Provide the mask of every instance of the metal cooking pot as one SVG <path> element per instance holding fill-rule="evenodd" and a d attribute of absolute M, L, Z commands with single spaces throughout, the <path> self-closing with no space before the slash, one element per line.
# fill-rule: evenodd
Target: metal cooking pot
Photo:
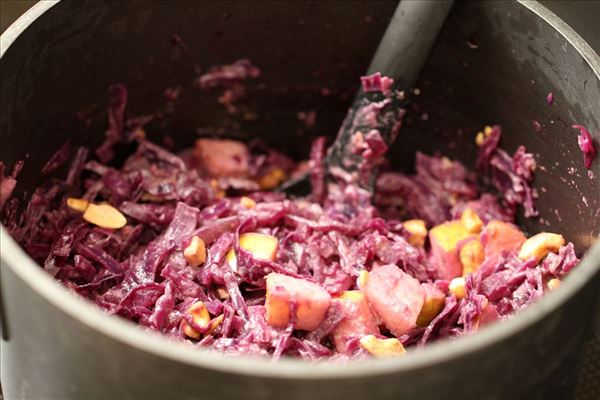
<path fill-rule="evenodd" d="M 592 328 L 600 286 L 600 244 L 592 245 L 600 230 L 600 161 L 593 164 L 594 179 L 587 177 L 571 123 L 586 124 L 598 143 L 600 136 L 600 59 L 572 29 L 536 2 L 458 2 L 453 11 L 423 73 L 418 95 L 391 158 L 401 168 L 411 168 L 414 150 L 443 152 L 472 166 L 475 156 L 474 133 L 485 124 L 498 123 L 504 127 L 503 146 L 511 151 L 523 143 L 538 159 L 535 184 L 539 192 L 540 219 L 521 221 L 530 233 L 546 230 L 561 232 L 587 255 L 559 289 L 508 321 L 490 326 L 474 336 L 436 343 L 396 359 L 357 362 L 345 365 L 311 364 L 296 360 L 271 361 L 244 357 L 222 357 L 175 343 L 119 318 L 106 316 L 99 309 L 65 290 L 33 262 L 2 228 L 1 233 L 2 280 L 2 385 L 7 399 L 164 399 L 168 398 L 255 399 L 520 399 L 568 398 L 572 393 L 577 361 Z M 307 154 L 310 135 L 335 132 L 395 6 L 394 2 L 85 2 L 40 2 L 2 35 L 1 82 L 1 159 L 9 164 L 25 158 L 16 196 L 25 197 L 43 180 L 38 170 L 68 136 L 76 144 L 98 145 L 105 127 L 106 86 L 121 81 L 130 89 L 129 115 L 155 111 L 163 105 L 162 93 L 167 86 L 181 85 L 185 88 L 172 114 L 151 124 L 147 131 L 156 138 L 167 131 L 181 147 L 191 144 L 199 128 L 245 138 L 257 135 L 299 157 Z M 249 106 L 263 118 L 258 122 L 238 120 L 225 113 L 215 101 L 191 86 L 198 69 L 229 62 L 246 56 L 263 69 L 262 84 L 250 88 Z M 296 118 L 297 111 L 318 110 L 317 127 L 306 130 Z M 548 107 L 545 98 L 548 92 L 554 91 L 557 104 Z M 531 121 L 537 120 L 544 129 L 536 134 Z M 322 88 L 327 87 L 331 94 L 323 97 Z"/>

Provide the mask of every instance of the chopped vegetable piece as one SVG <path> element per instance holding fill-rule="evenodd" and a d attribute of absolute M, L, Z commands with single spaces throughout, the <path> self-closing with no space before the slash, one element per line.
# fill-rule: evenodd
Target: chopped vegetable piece
<path fill-rule="evenodd" d="M 267 289 L 265 306 L 266 308 L 266 320 L 270 325 L 278 327 L 285 327 L 292 322 L 295 329 L 311 331 L 317 329 L 323 320 L 331 302 L 331 296 L 319 285 L 304 279 L 300 279 L 276 273 L 270 273 L 266 278 L 266 285 Z"/>
<path fill-rule="evenodd" d="M 182 329 L 186 336 L 194 339 L 198 339 L 202 333 L 207 331 L 209 329 L 211 320 L 210 316 L 205 304 L 201 301 L 198 301 L 193 304 L 187 309 L 187 313 L 190 316 L 192 321 L 188 322 L 188 320 L 184 319 L 182 321 Z"/>
<path fill-rule="evenodd" d="M 547 286 L 549 290 L 554 290 L 560 286 L 561 282 L 561 280 L 556 278 L 552 278 L 547 282 Z"/>
<path fill-rule="evenodd" d="M 251 232 L 247 233 L 241 234 L 239 240 L 239 244 L 241 248 L 251 253 L 256 259 L 274 261 L 276 257 L 278 246 L 278 241 L 276 237 L 259 233 Z M 234 250 L 232 248 L 227 255 L 227 260 L 230 266 L 235 270 L 237 270 L 237 258 Z"/>
<path fill-rule="evenodd" d="M 96 204 L 90 203 L 86 209 L 83 215 L 84 220 L 100 227 L 110 229 L 119 229 L 125 226 L 127 223 L 125 216 L 115 208 L 108 204 Z"/>
<path fill-rule="evenodd" d="M 556 253 L 559 251 L 560 247 L 565 244 L 565 240 L 563 236 L 555 233 L 541 232 L 529 238 L 523 243 L 519 252 L 518 257 L 523 260 L 527 260 L 531 258 L 535 259 L 537 264 L 551 252 Z"/>
<path fill-rule="evenodd" d="M 424 220 L 416 219 L 408 220 L 403 223 L 403 226 L 410 234 L 408 241 L 411 245 L 418 247 L 423 247 L 427 236 L 427 229 Z"/>
<path fill-rule="evenodd" d="M 415 324 L 419 327 L 425 327 L 443 310 L 446 297 L 444 293 L 433 284 L 424 283 L 422 284 L 425 294 L 425 298 L 423 306 Z"/>
<path fill-rule="evenodd" d="M 457 299 L 461 299 L 465 297 L 466 297 L 466 282 L 464 277 L 458 277 L 453 279 L 452 279 L 449 284 L 449 292 L 454 295 Z"/>
<path fill-rule="evenodd" d="M 249 154 L 247 146 L 241 142 L 232 140 L 214 139 L 197 139 L 195 146 L 194 155 L 210 176 L 217 177 L 243 177 L 249 175 Z"/>
<path fill-rule="evenodd" d="M 587 128 L 579 124 L 575 124 L 571 127 L 580 131 L 580 133 L 577 138 L 580 149 L 583 154 L 585 168 L 590 170 L 597 151 L 593 141 L 593 138 Z"/>
<path fill-rule="evenodd" d="M 189 324 L 185 319 L 181 321 L 182 326 L 182 330 L 184 334 L 188 337 L 192 339 L 199 339 L 201 335 L 201 333 L 197 331 L 189 325 Z"/>
<path fill-rule="evenodd" d="M 538 212 L 534 203 L 538 196 L 536 190 L 531 185 L 536 167 L 536 161 L 534 155 L 527 152 L 524 146 L 519 146 L 512 156 L 499 147 L 501 135 L 501 128 L 496 124 L 490 129 L 488 134 L 487 128 L 480 147 L 477 162 L 478 169 L 489 177 L 492 184 L 501 194 L 507 213 L 511 215 L 512 221 L 519 205 L 523 207 L 525 217 L 537 216 Z"/>
<path fill-rule="evenodd" d="M 492 133 L 492 127 L 488 126 L 486 126 L 483 132 L 478 132 L 476 136 L 476 144 L 479 146 L 481 146 L 484 142 L 485 139 L 489 137 Z"/>
<path fill-rule="evenodd" d="M 373 74 L 368 76 L 361 76 L 360 78 L 363 90 L 363 91 L 368 92 L 381 92 L 386 95 L 390 93 L 394 80 L 386 76 L 382 76 L 379 72 Z"/>
<path fill-rule="evenodd" d="M 67 206 L 72 209 L 81 212 L 85 212 L 88 207 L 89 203 L 89 201 L 85 199 L 73 198 L 67 198 Z"/>
<path fill-rule="evenodd" d="M 468 232 L 473 233 L 479 233 L 483 225 L 483 221 L 481 219 L 474 210 L 468 207 L 461 213 L 461 222 Z"/>
<path fill-rule="evenodd" d="M 217 329 L 224 319 L 224 315 L 222 314 L 210 321 L 209 327 L 205 333 L 206 336 L 211 335 Z"/>
<path fill-rule="evenodd" d="M 483 306 L 480 314 L 476 321 L 477 329 L 498 320 L 500 316 L 495 306 L 490 302 L 486 299 L 483 299 Z"/>
<path fill-rule="evenodd" d="M 255 258 L 274 261 L 275 260 L 278 246 L 278 241 L 276 237 L 269 235 L 258 233 L 247 233 L 240 235 L 239 241 L 240 247 L 252 253 Z"/>
<path fill-rule="evenodd" d="M 256 202 L 252 199 L 246 196 L 244 196 L 240 198 L 240 204 L 244 207 L 248 209 L 251 209 L 255 207 L 256 206 Z"/>
<path fill-rule="evenodd" d="M 459 258 L 458 249 L 458 244 L 472 235 L 460 221 L 451 221 L 439 225 L 433 228 L 429 231 L 429 235 L 431 246 L 431 255 L 433 264 L 437 270 L 438 278 L 448 280 L 462 275 L 463 267 Z"/>
<path fill-rule="evenodd" d="M 459 258 L 463 267 L 462 275 L 464 276 L 477 270 L 477 269 L 485 259 L 484 252 L 484 248 L 481 242 L 478 238 L 473 238 L 475 239 L 470 240 L 462 246 L 459 252 Z"/>
<path fill-rule="evenodd" d="M 395 265 L 385 265 L 374 269 L 369 273 L 369 277 L 363 290 L 371 307 L 380 318 L 388 329 L 396 336 L 400 336 L 415 328 L 417 319 L 423 307 L 425 296 L 425 292 L 418 281 L 403 271 Z"/>
<path fill-rule="evenodd" d="M 283 169 L 279 168 L 275 168 L 259 179 L 259 185 L 262 190 L 271 190 L 275 188 L 285 181 L 287 175 Z"/>
<path fill-rule="evenodd" d="M 229 298 L 230 298 L 229 291 L 228 293 L 227 289 L 220 287 L 219 287 L 215 289 L 217 296 L 220 300 L 225 300 Z"/>
<path fill-rule="evenodd" d="M 365 286 L 368 278 L 368 271 L 364 270 L 361 270 L 359 273 L 356 284 L 358 288 L 362 290 Z"/>
<path fill-rule="evenodd" d="M 334 343 L 338 352 L 345 354 L 350 353 L 347 345 L 349 340 L 353 338 L 360 338 L 366 335 L 373 334 L 379 334 L 379 330 L 369 306 L 365 294 L 359 291 L 345 291 L 339 298 L 344 316 L 342 320 L 334 329 L 332 333 Z"/>
<path fill-rule="evenodd" d="M 381 339 L 373 335 L 367 335 L 360 339 L 360 345 L 373 356 L 382 358 L 393 357 L 403 355 L 406 351 L 400 341 L 395 338 L 391 338 Z"/>
<path fill-rule="evenodd" d="M 203 240 L 197 236 L 193 236 L 190 242 L 184 250 L 184 256 L 189 265 L 193 267 L 197 267 L 204 263 L 206 259 L 206 249 L 205 244 Z"/>
<path fill-rule="evenodd" d="M 485 258 L 498 256 L 505 252 L 505 253 L 516 252 L 521 246 L 525 242 L 526 238 L 522 231 L 512 224 L 496 220 L 488 222 L 481 235 L 481 239 L 484 249 Z"/>

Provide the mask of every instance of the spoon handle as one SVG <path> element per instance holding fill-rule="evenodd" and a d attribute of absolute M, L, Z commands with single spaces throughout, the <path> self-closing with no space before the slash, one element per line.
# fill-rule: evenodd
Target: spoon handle
<path fill-rule="evenodd" d="M 368 141 L 370 133 L 377 132 L 378 140 L 388 147 L 392 145 L 397 135 L 407 102 L 404 93 L 408 94 L 415 83 L 421 69 L 429 54 L 453 4 L 453 0 L 403 0 L 399 3 L 380 43 L 368 70 L 368 75 L 377 73 L 394 79 L 394 84 L 385 92 L 359 90 L 342 124 L 335 141 L 328 150 L 325 162 L 328 178 L 335 174 L 343 176 L 345 181 L 358 183 L 363 189 L 373 192 L 377 171 L 376 162 L 368 163 L 355 144 L 364 140 Z M 292 195 L 307 193 L 309 186 L 307 174 L 285 183 L 277 189 Z"/>
<path fill-rule="evenodd" d="M 398 86 L 405 89 L 410 89 L 414 84 L 453 5 L 453 0 L 427 0 L 411 1 L 400 1 L 379 45 L 368 69 L 368 74 L 379 72 L 383 75 L 393 78 Z"/>
<path fill-rule="evenodd" d="M 416 1 L 404 0 L 399 3 L 382 39 L 368 70 L 368 74 L 378 73 L 394 80 L 392 87 L 388 89 L 387 93 L 359 90 L 334 142 L 329 150 L 327 159 L 328 169 L 331 173 L 337 168 L 355 175 L 354 180 L 362 187 L 372 192 L 377 171 L 376 166 L 365 162 L 365 158 L 356 152 L 353 144 L 359 135 L 365 136 L 370 132 L 377 132 L 381 140 L 389 147 L 395 141 L 407 101 L 404 93 L 409 94 L 431 50 L 447 16 L 453 4 L 452 0 L 422 0 Z"/>

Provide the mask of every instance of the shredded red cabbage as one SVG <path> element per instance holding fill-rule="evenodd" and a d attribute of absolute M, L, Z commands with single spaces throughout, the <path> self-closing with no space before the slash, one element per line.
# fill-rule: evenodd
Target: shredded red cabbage
<path fill-rule="evenodd" d="M 378 72 L 371 75 L 360 77 L 361 81 L 362 87 L 365 92 L 378 91 L 383 93 L 384 95 L 389 93 L 394 82 L 393 79 L 386 76 L 383 76 Z"/>
<path fill-rule="evenodd" d="M 410 176 L 396 172 L 382 172 L 377 179 L 377 194 L 375 198 L 375 203 L 387 218 L 419 218 L 425 220 L 430 226 L 439 224 L 451 218 L 451 210 L 455 204 L 475 200 L 478 196 L 475 180 L 475 175 L 457 161 L 452 161 L 444 157 L 428 156 L 417 151 L 415 165 L 416 175 Z"/>
<path fill-rule="evenodd" d="M 100 161 L 104 163 L 111 161 L 114 156 L 113 147 L 116 144 L 122 139 L 124 127 L 124 115 L 127 102 L 128 93 L 126 87 L 121 84 L 114 84 L 109 89 L 109 93 L 110 99 L 108 109 L 108 127 L 105 133 L 105 140 L 101 146 L 96 150 L 96 154 Z"/>
<path fill-rule="evenodd" d="M 538 299 L 579 263 L 571 242 L 538 259 L 520 256 L 518 238 L 501 238 L 511 230 L 489 232 L 481 246 L 496 246 L 494 252 L 484 251 L 473 271 L 466 270 L 462 293 L 454 288 L 461 274 L 448 281 L 439 262 L 463 262 L 463 250 L 479 240 L 479 232 L 489 226 L 514 222 L 517 206 L 523 206 L 525 216 L 535 216 L 535 190 L 530 187 L 536 165 L 533 156 L 520 146 L 512 157 L 498 147 L 501 129 L 495 126 L 481 144 L 478 165 L 501 195 L 482 192 L 473 173 L 456 160 L 416 153 L 415 176 L 385 170 L 378 175 L 374 198 L 343 171 L 325 171 L 325 138 L 315 139 L 310 156 L 311 196 L 291 199 L 270 190 L 306 166 L 261 143 L 246 144 L 227 140 L 199 140 L 194 150 L 175 154 L 137 134 L 125 140 L 124 123 L 127 92 L 122 84 L 110 87 L 109 119 L 105 142 L 94 152 L 99 160 L 89 160 L 88 148 L 78 148 L 64 179 L 52 178 L 33 193 L 25 209 L 18 213 L 15 199 L 8 201 L 23 163 L 17 163 L 9 176 L 4 175 L 5 164 L 0 163 L 0 202 L 6 227 L 32 258 L 67 287 L 107 311 L 164 334 L 224 353 L 259 354 L 271 357 L 294 356 L 309 360 L 361 358 L 380 354 L 364 340 L 370 334 L 374 341 L 397 338 L 401 346 L 420 346 L 437 339 L 472 334 L 486 324 L 507 317 Z M 209 71 L 198 80 L 202 88 L 229 87 L 260 72 L 246 60 Z M 387 148 L 376 128 L 357 137 L 356 152 L 370 169 L 378 165 Z M 87 214 L 92 205 L 108 204 L 128 220 L 121 228 L 103 227 Z M 115 147 L 127 140 L 137 141 L 137 149 L 120 165 L 106 163 L 114 158 Z M 377 74 L 361 79 L 365 90 L 389 90 L 388 79 Z M 48 174 L 68 160 L 68 142 L 43 168 Z M 580 146 L 590 155 L 594 151 L 587 130 L 581 128 Z M 465 228 L 462 221 L 469 212 L 477 214 L 478 226 Z M 67 199 L 84 201 L 84 209 L 77 209 Z"/>
<path fill-rule="evenodd" d="M 524 146 L 519 146 L 512 157 L 505 151 L 499 147 L 501 128 L 497 125 L 492 127 L 490 132 L 484 139 L 480 149 L 477 165 L 480 170 L 489 176 L 492 184 L 502 195 L 504 203 L 514 216 L 519 205 L 523 207 L 525 217 L 533 217 L 539 215 L 535 206 L 535 201 L 538 196 L 536 190 L 531 187 L 534 172 L 536 168 L 536 162 L 532 153 L 527 153 Z"/>
<path fill-rule="evenodd" d="M 236 113 L 240 110 L 233 104 L 246 96 L 246 90 L 243 83 L 249 79 L 257 78 L 261 73 L 260 69 L 255 66 L 247 59 L 241 59 L 229 65 L 224 65 L 211 68 L 209 71 L 201 75 L 197 80 L 197 84 L 201 89 L 208 90 L 219 88 L 223 90 L 217 100 L 225 106 L 229 113 Z"/>
<path fill-rule="evenodd" d="M 575 124 L 571 127 L 580 131 L 580 133 L 578 136 L 578 144 L 583 154 L 585 168 L 589 170 L 591 166 L 596 155 L 596 149 L 591 135 L 587 128 L 582 125 Z"/>

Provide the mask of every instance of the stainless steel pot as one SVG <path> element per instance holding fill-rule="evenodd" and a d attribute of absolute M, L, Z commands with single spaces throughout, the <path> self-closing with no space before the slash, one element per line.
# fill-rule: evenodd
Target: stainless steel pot
<path fill-rule="evenodd" d="M 0 244 L 2 264 L 2 385 L 7 399 L 161 399 L 172 398 L 201 399 L 413 399 L 532 399 L 567 398 L 571 395 L 578 358 L 593 325 L 600 286 L 600 244 L 592 245 L 600 230 L 600 162 L 593 163 L 594 180 L 586 175 L 571 123 L 586 124 L 598 142 L 600 138 L 600 59 L 573 30 L 536 2 L 458 2 L 425 69 L 414 108 L 392 153 L 398 167 L 410 167 L 415 150 L 439 150 L 470 164 L 474 161 L 473 134 L 484 124 L 501 123 L 505 131 L 503 145 L 511 151 L 521 142 L 537 155 L 539 166 L 535 182 L 539 192 L 540 219 L 522 222 L 529 231 L 551 230 L 560 232 L 587 253 L 578 269 L 553 293 L 510 320 L 492 326 L 473 336 L 434 344 L 397 359 L 334 365 L 285 360 L 276 363 L 247 357 L 224 358 L 172 342 L 118 318 L 106 316 L 94 306 L 63 289 L 24 253 L 2 227 Z M 310 134 L 335 132 L 371 55 L 395 6 L 394 2 L 84 2 L 38 3 L 1 36 L 1 159 L 9 163 L 26 158 L 17 196 L 23 197 L 41 182 L 40 167 L 68 136 L 76 143 L 99 144 L 105 124 L 105 89 L 111 82 L 124 82 L 130 88 L 130 114 L 152 111 L 162 104 L 161 93 L 168 85 L 190 86 L 198 68 L 249 57 L 262 68 L 267 87 L 252 88 L 252 106 L 265 118 L 259 123 L 233 121 L 216 103 L 190 88 L 184 92 L 174 114 L 150 127 L 149 133 L 169 132 L 181 147 L 191 143 L 198 127 L 225 126 L 228 133 L 242 137 L 258 135 L 298 156 L 306 155 Z M 304 132 L 296 119 L 297 110 L 319 110 L 317 129 Z M 549 91 L 555 92 L 556 106 L 548 106 L 544 99 Z M 544 131 L 534 134 L 532 118 L 541 123 Z M 321 96 L 321 87 L 326 86 L 336 95 Z M 175 33 L 185 44 L 170 40 Z"/>

